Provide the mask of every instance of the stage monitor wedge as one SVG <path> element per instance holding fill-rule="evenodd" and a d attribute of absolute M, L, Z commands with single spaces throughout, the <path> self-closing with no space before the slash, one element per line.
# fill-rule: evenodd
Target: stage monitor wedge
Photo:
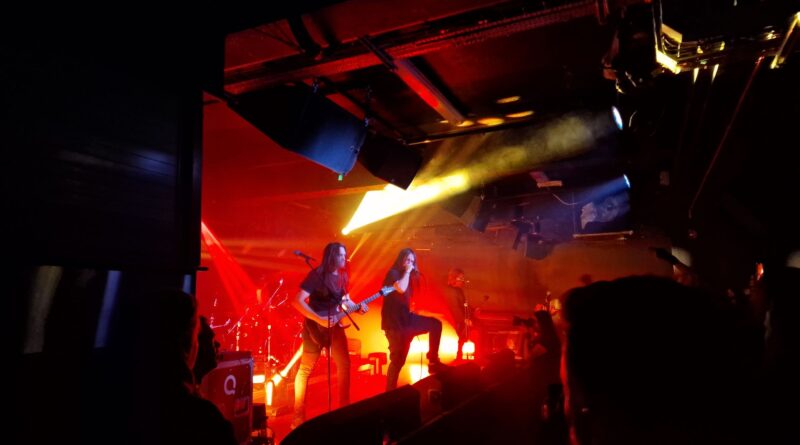
<path fill-rule="evenodd" d="M 305 84 L 297 84 L 256 91 L 238 96 L 229 102 L 229 107 L 282 147 L 298 154 L 339 174 L 347 174 L 353 167 L 366 135 L 366 127 L 363 121 L 357 118 Z"/>
<path fill-rule="evenodd" d="M 286 445 L 331 443 L 332 434 L 339 434 L 334 442 L 352 445 L 365 445 L 386 443 L 387 438 L 392 442 L 408 434 L 421 426 L 420 407 L 420 393 L 413 387 L 406 385 L 309 419 L 287 435 L 280 444 Z"/>

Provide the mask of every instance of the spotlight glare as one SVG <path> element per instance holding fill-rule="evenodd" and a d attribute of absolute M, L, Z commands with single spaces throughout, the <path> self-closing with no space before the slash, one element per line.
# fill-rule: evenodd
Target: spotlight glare
<path fill-rule="evenodd" d="M 631 184 L 629 178 L 628 179 L 627 175 L 623 175 L 623 178 L 625 182 L 627 188 L 629 189 L 631 188 Z"/>
<path fill-rule="evenodd" d="M 503 118 L 495 117 L 488 117 L 484 118 L 478 119 L 478 123 L 487 126 L 494 126 L 502 124 L 505 122 Z"/>
<path fill-rule="evenodd" d="M 506 104 L 516 102 L 520 100 L 522 98 L 519 96 L 511 96 L 502 98 L 496 100 L 496 103 L 501 104 Z"/>
<path fill-rule="evenodd" d="M 514 119 L 526 117 L 530 116 L 534 114 L 534 110 L 525 110 L 527 111 L 523 111 L 515 113 L 510 113 L 506 115 L 507 118 Z"/>
<path fill-rule="evenodd" d="M 412 184 L 406 191 L 391 184 L 379 191 L 371 191 L 366 193 L 355 213 L 348 224 L 342 230 L 342 234 L 346 235 L 358 228 L 403 212 L 412 208 L 465 191 L 470 183 L 468 174 L 462 170 L 450 175 L 430 180 L 420 184 Z"/>
<path fill-rule="evenodd" d="M 553 160 L 564 159 L 588 152 L 599 138 L 607 136 L 614 131 L 608 111 L 598 113 L 571 113 L 551 121 L 542 128 L 509 130 L 509 134 L 496 132 L 481 136 L 477 146 L 493 147 L 454 171 L 442 171 L 438 169 L 458 147 L 458 142 L 454 145 L 440 144 L 443 149 L 434 163 L 435 167 L 418 175 L 406 191 L 391 185 L 380 191 L 367 192 L 350 220 L 340 232 L 346 236 L 361 227 L 446 198 L 465 191 L 475 184 L 487 183 L 495 179 L 517 173 L 529 171 L 534 167 Z M 617 126 L 621 121 L 621 116 L 617 116 Z"/>
<path fill-rule="evenodd" d="M 612 106 L 611 110 L 614 121 L 617 127 L 620 131 L 623 130 L 624 125 L 623 120 L 621 114 L 619 110 L 616 106 Z"/>
<path fill-rule="evenodd" d="M 274 386 L 275 386 L 274 382 L 270 379 L 265 386 L 265 403 L 266 405 L 271 407 L 273 404 Z"/>

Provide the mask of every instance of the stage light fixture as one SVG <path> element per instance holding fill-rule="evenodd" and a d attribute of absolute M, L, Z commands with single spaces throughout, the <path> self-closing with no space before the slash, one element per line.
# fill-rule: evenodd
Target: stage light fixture
<path fill-rule="evenodd" d="M 614 122 L 619 130 L 623 130 L 624 126 L 624 122 L 622 118 L 622 116 L 619 110 L 616 106 L 612 106 L 611 111 Z"/>

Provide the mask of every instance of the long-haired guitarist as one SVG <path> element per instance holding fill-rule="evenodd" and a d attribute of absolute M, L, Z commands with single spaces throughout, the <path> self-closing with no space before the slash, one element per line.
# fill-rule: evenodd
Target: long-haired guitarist
<path fill-rule="evenodd" d="M 466 280 L 464 271 L 459 268 L 452 268 L 448 273 L 447 283 L 449 291 L 446 295 L 446 302 L 454 321 L 456 331 L 458 338 L 456 361 L 460 361 L 463 356 L 463 344 L 471 338 L 469 334 L 472 323 L 470 311 L 464 290 Z"/>
<path fill-rule="evenodd" d="M 348 294 L 348 276 L 346 272 L 346 249 L 342 244 L 334 242 L 325 246 L 321 265 L 310 271 L 300 286 L 300 290 L 293 301 L 293 305 L 306 319 L 302 335 L 303 339 L 303 351 L 295 381 L 295 410 L 292 428 L 296 427 L 305 420 L 305 398 L 308 379 L 320 355 L 322 348 L 327 348 L 336 365 L 339 393 L 339 407 L 349 404 L 350 386 L 350 362 L 345 333 L 339 322 L 346 313 L 358 310 L 364 313 L 369 309 L 365 303 L 358 305 L 351 300 Z"/>

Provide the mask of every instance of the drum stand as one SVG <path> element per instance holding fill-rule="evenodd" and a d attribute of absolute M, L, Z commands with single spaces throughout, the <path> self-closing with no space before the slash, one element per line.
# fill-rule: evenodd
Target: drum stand
<path fill-rule="evenodd" d="M 272 317 L 271 312 L 273 308 L 272 303 L 273 299 L 280 289 L 283 283 L 283 278 L 280 277 L 279 284 L 266 302 L 267 316 L 267 328 L 266 349 L 266 365 L 270 378 L 275 375 L 275 370 L 280 364 L 279 360 L 272 356 L 271 352 L 272 330 Z M 284 303 L 285 300 L 277 304 L 276 307 Z"/>

